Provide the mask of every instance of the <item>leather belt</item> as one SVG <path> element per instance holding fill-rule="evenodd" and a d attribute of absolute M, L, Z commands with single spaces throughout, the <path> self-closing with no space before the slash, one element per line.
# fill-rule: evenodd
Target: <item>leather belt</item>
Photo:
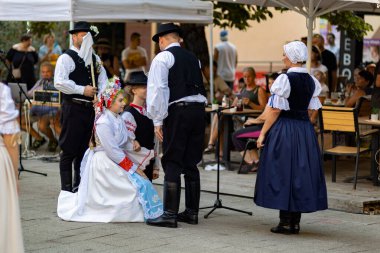
<path fill-rule="evenodd" d="M 71 104 L 75 104 L 83 106 L 87 108 L 93 108 L 93 103 L 89 101 L 88 102 L 80 100 L 74 99 L 65 99 L 64 102 Z"/>

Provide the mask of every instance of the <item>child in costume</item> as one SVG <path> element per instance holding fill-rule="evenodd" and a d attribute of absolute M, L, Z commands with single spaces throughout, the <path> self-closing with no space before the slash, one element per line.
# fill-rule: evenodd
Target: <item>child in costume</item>
<path fill-rule="evenodd" d="M 134 72 L 130 74 L 130 80 L 127 82 L 129 93 L 133 96 L 133 100 L 123 113 L 121 116 L 123 119 L 130 134 L 134 141 L 134 148 L 138 150 L 141 148 L 140 152 L 145 153 L 147 149 L 151 150 L 155 148 L 154 128 L 153 121 L 147 117 L 146 109 L 147 83 L 147 76 L 142 72 Z M 157 153 L 156 161 L 152 160 L 147 164 L 145 168 L 142 168 L 149 179 L 151 181 L 158 178 L 159 174 L 160 161 Z"/>
<path fill-rule="evenodd" d="M 61 219 L 69 221 L 96 222 L 142 222 L 146 219 L 160 216 L 163 211 L 162 203 L 155 189 L 142 170 L 142 164 L 146 163 L 133 154 L 129 154 L 127 147 L 131 141 L 130 136 L 122 119 L 119 114 L 123 111 L 125 104 L 119 80 L 115 78 L 108 83 L 106 88 L 102 93 L 96 108 L 96 114 L 92 141 L 93 147 L 87 150 L 81 164 L 81 181 L 77 194 L 66 191 L 61 191 L 58 200 L 57 214 Z M 150 160 L 149 156 L 146 160 Z"/>

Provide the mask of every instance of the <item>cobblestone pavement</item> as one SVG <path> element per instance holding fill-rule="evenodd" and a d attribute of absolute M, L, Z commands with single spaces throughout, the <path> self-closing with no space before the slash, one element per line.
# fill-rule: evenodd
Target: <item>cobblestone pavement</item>
<path fill-rule="evenodd" d="M 207 219 L 202 218 L 210 209 L 201 210 L 199 225 L 180 224 L 178 229 L 149 227 L 142 223 L 116 223 L 110 224 L 65 222 L 59 219 L 56 214 L 56 206 L 60 185 L 58 163 L 48 163 L 37 160 L 24 160 L 24 168 L 49 173 L 46 177 L 22 171 L 20 183 L 21 188 L 20 199 L 24 240 L 26 252 L 67 252 L 71 253 L 82 252 L 163 252 L 167 253 L 174 252 L 193 253 L 208 252 L 324 252 L 380 252 L 380 215 L 366 215 L 330 210 L 309 214 L 303 214 L 301 222 L 301 233 L 297 235 L 281 235 L 273 234 L 268 230 L 278 222 L 278 211 L 258 207 L 253 204 L 252 199 L 227 196 L 221 196 L 224 205 L 253 212 L 253 216 L 248 215 L 223 209 L 218 209 Z M 222 192 L 236 193 L 252 197 L 255 175 L 238 175 L 232 171 L 221 171 Z M 216 172 L 201 171 L 202 189 L 215 191 L 215 184 Z M 344 189 L 347 196 L 354 194 L 351 184 L 338 184 L 343 174 L 339 175 L 337 184 L 328 183 L 328 188 Z M 361 181 L 358 186 L 364 192 L 368 192 L 370 197 L 374 195 L 380 196 L 378 188 L 374 188 L 369 182 Z M 203 192 L 201 196 L 201 206 L 213 205 L 216 198 L 215 194 Z M 161 177 L 156 186 L 159 193 L 162 194 Z M 184 193 L 182 193 L 181 206 L 182 211 L 184 202 Z"/>

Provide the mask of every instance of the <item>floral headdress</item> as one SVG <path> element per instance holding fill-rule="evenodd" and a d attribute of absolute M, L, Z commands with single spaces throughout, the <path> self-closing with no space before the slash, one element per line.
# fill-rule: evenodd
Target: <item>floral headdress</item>
<path fill-rule="evenodd" d="M 116 97 L 123 92 L 120 81 L 118 77 L 114 76 L 113 78 L 108 79 L 105 89 L 101 92 L 98 103 L 96 104 L 95 111 L 95 119 L 92 134 L 90 141 L 89 146 L 91 149 L 96 146 L 95 137 L 95 131 L 96 133 L 95 125 L 97 121 L 103 113 L 104 111 L 104 107 L 107 108 L 111 107 Z"/>
<path fill-rule="evenodd" d="M 114 77 L 109 79 L 107 83 L 105 88 L 100 95 L 99 100 L 97 104 L 95 109 L 96 115 L 100 115 L 104 110 L 104 107 L 108 108 L 113 104 L 114 100 L 117 96 L 123 92 L 120 81 L 118 77 L 114 76 Z"/>

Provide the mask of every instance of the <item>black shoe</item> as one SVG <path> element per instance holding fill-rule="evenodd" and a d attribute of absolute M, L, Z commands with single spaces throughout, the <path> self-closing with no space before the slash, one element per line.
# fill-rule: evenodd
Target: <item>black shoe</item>
<path fill-rule="evenodd" d="M 57 140 L 53 139 L 54 140 L 49 140 L 48 147 L 48 151 L 51 152 L 55 152 L 58 146 L 58 144 Z"/>
<path fill-rule="evenodd" d="M 198 213 L 193 213 L 187 209 L 185 211 L 178 214 L 177 219 L 178 222 L 184 222 L 190 224 L 194 224 L 192 225 L 198 224 Z"/>
<path fill-rule="evenodd" d="M 278 226 L 271 228 L 270 232 L 271 231 L 273 233 L 277 233 L 289 235 L 292 234 L 298 234 L 299 230 L 299 226 L 298 229 L 298 231 L 296 231 L 295 226 L 294 226 L 289 223 L 284 223 L 280 222 Z"/>
<path fill-rule="evenodd" d="M 177 216 L 179 207 L 180 197 L 180 183 L 173 182 L 169 182 L 165 181 L 164 184 L 164 196 L 163 200 L 164 206 L 164 214 L 159 217 L 155 219 L 148 219 L 146 222 L 147 225 L 156 226 L 162 227 L 177 228 Z"/>
<path fill-rule="evenodd" d="M 166 227 L 173 228 L 177 228 L 177 215 L 168 213 L 169 212 L 164 212 L 164 214 L 159 217 L 155 219 L 148 219 L 146 222 L 147 225 L 153 226 Z"/>
<path fill-rule="evenodd" d="M 37 149 L 46 143 L 46 139 L 44 138 L 40 139 L 42 140 L 34 140 L 32 144 L 32 148 L 35 149 Z"/>

